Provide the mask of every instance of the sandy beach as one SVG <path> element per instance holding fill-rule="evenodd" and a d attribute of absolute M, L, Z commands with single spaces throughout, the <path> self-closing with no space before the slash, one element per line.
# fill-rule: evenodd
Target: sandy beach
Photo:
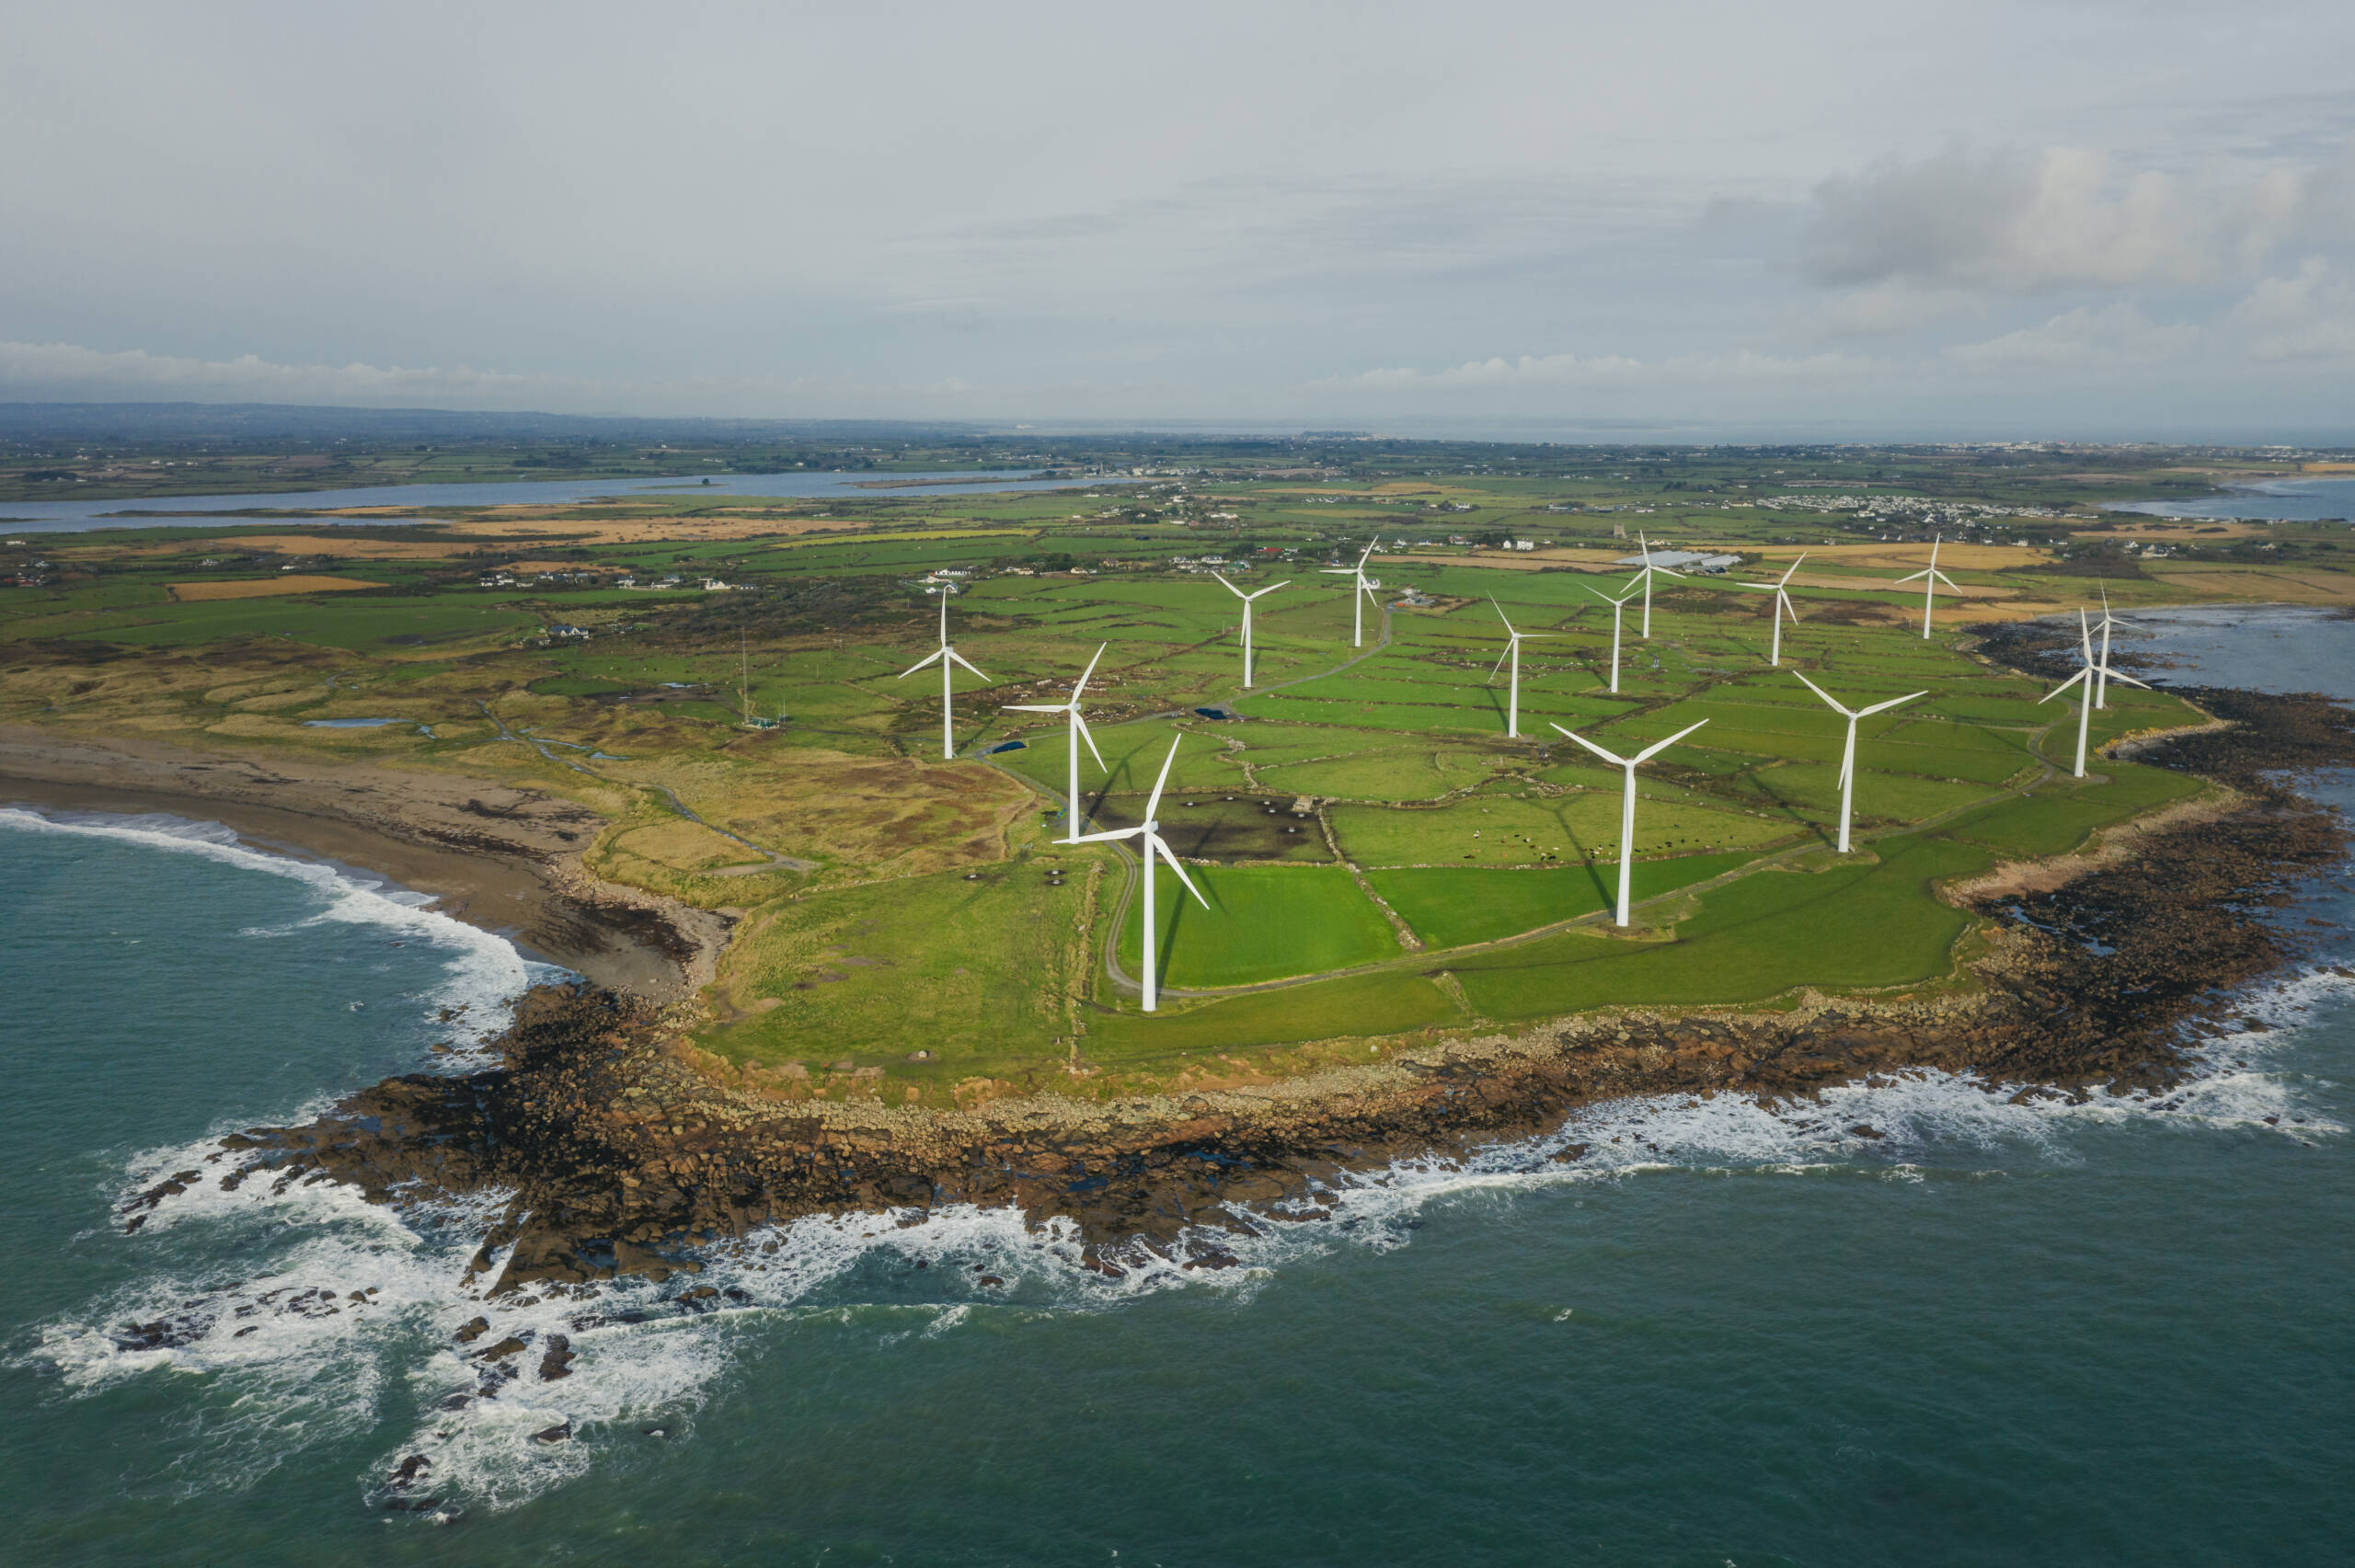
<path fill-rule="evenodd" d="M 572 802 L 501 783 L 374 766 L 254 761 L 194 751 L 137 738 L 84 738 L 24 727 L 0 727 L 0 805 L 124 814 L 161 813 L 222 823 L 256 847 L 373 873 L 437 898 L 442 911 L 511 938 L 533 955 L 564 965 L 597 983 L 662 1003 L 682 999 L 702 985 L 729 927 L 723 917 L 593 879 L 579 867 L 580 853 L 603 824 L 601 818 Z"/>

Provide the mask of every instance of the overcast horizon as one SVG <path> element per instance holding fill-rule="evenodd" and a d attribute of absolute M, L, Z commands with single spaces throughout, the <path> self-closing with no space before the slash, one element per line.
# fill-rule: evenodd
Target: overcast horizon
<path fill-rule="evenodd" d="M 2355 15 L 2305 4 L 2249 17 L 2174 3 L 1879 6 L 1819 0 L 1775 14 L 1724 5 L 1206 7 L 1147 17 L 1074 6 L 545 7 L 19 5 L 0 73 L 0 125 L 19 155 L 0 167 L 0 400 L 252 402 L 628 415 L 1509 431 L 1523 440 L 1984 439 L 2343 441 L 2355 422 L 2355 98 L 2343 83 Z"/>

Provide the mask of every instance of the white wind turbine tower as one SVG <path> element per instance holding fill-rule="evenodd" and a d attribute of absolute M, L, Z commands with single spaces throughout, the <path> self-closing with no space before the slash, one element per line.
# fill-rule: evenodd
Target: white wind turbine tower
<path fill-rule="evenodd" d="M 1794 673 L 1808 688 L 1846 719 L 1846 735 L 1840 775 L 1841 803 L 1837 853 L 1846 854 L 1850 849 L 1850 828 L 1856 742 L 1859 720 L 1928 694 L 1923 691 L 1855 710 L 1849 710 L 1795 669 Z"/>
<path fill-rule="evenodd" d="M 1242 686 L 1246 692 L 1253 685 L 1253 602 L 1257 598 L 1288 585 L 1288 579 L 1246 594 L 1214 570 L 1212 575 L 1244 602 L 1241 630 L 1244 669 Z"/>
<path fill-rule="evenodd" d="M 1805 558 L 1804 551 L 1780 578 L 1772 584 L 1746 582 L 1736 585 L 1742 588 L 1764 590 L 1771 589 L 1775 596 L 1772 650 L 1770 654 L 1770 666 L 1779 666 L 1780 628 L 1786 614 L 1795 627 L 1797 624 L 1796 612 L 1786 590 L 1788 582 Z"/>
<path fill-rule="evenodd" d="M 1068 715 L 1069 772 L 1066 843 L 1076 843 L 1082 819 L 1077 753 L 1083 740 L 1101 769 L 1108 772 L 1081 715 L 1080 704 L 1085 686 L 1109 644 L 1103 644 L 1075 684 L 1068 702 L 1058 704 L 1010 704 L 1007 711 Z"/>
<path fill-rule="evenodd" d="M 1498 668 L 1502 668 L 1509 658 L 1511 668 L 1509 693 L 1508 737 L 1518 738 L 1517 723 L 1518 703 L 1519 647 L 1523 638 L 1545 637 L 1556 634 L 1522 634 L 1514 629 L 1492 594 L 1492 606 L 1496 607 L 1509 635 L 1509 647 L 1505 655 L 1500 656 Z M 1492 669 L 1490 682 L 1498 670 Z"/>
<path fill-rule="evenodd" d="M 1353 616 L 1353 647 L 1362 647 L 1362 610 L 1364 602 L 1371 599 L 1380 585 L 1378 580 L 1367 578 L 1363 568 L 1378 540 L 1370 542 L 1355 567 L 1323 568 L 1323 575 L 1351 575 L 1354 579 L 1352 592 Z"/>
<path fill-rule="evenodd" d="M 990 679 L 955 651 L 949 643 L 947 631 L 948 594 L 945 589 L 941 595 L 940 646 L 934 653 L 898 677 L 903 679 L 939 659 L 943 673 L 943 760 L 955 760 L 952 715 L 952 696 L 953 665 L 960 665 L 988 683 Z"/>
<path fill-rule="evenodd" d="M 2097 681 L 2104 677 L 2148 690 L 2146 684 L 2119 672 L 2108 670 L 2096 660 L 2091 646 L 2090 628 L 2085 612 L 2081 608 L 2081 649 L 2084 664 L 2080 670 L 2039 700 L 2039 704 L 2060 695 L 2071 686 L 2082 683 L 2080 693 L 2080 717 L 2073 777 L 2085 777 L 2090 719 Z"/>
<path fill-rule="evenodd" d="M 1084 835 L 1072 842 L 1109 841 L 1140 836 L 1139 854 L 1143 866 L 1142 1006 L 1144 1012 L 1155 1011 L 1157 998 L 1155 967 L 1154 863 L 1156 854 L 1165 859 L 1186 888 L 1207 910 L 1210 907 L 1158 832 L 1155 812 L 1177 750 L 1184 736 L 1176 736 L 1147 804 L 1143 822 L 1132 828 Z"/>
<path fill-rule="evenodd" d="M 1610 681 L 1610 691 L 1615 694 L 1619 690 L 1619 670 L 1622 622 L 1625 605 L 1634 598 L 1637 590 L 1636 587 L 1632 582 L 1624 594 L 1616 600 L 1590 586 L 1589 590 L 1613 606 L 1614 611 Z"/>
<path fill-rule="evenodd" d="M 1643 591 L 1643 611 L 1640 635 L 1647 640 L 1650 637 L 1649 620 L 1652 578 L 1656 574 L 1682 579 L 1684 575 L 1668 568 L 1653 566 L 1650 550 L 1643 531 L 1639 529 L 1639 546 L 1644 563 L 1639 575 Z"/>
<path fill-rule="evenodd" d="M 1901 584 L 1917 580 L 1925 581 L 1924 623 L 1922 636 L 1926 641 L 1930 636 L 1935 588 L 1941 581 L 1951 589 L 1959 590 L 1958 585 L 1936 568 L 1936 557 L 1943 535 L 1935 535 L 1930 566 L 1924 570 L 1898 579 Z"/>
<path fill-rule="evenodd" d="M 1706 718 L 1625 760 L 1555 723 L 1551 727 L 1603 760 L 1626 770 L 1622 826 L 1619 847 L 1619 872 L 1615 924 L 1624 927 L 1629 924 L 1632 852 L 1637 792 L 1636 769 L 1643 762 L 1710 722 Z"/>

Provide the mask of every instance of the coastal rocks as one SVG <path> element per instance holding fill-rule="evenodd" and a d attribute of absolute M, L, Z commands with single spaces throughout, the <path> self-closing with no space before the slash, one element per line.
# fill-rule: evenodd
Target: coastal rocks
<path fill-rule="evenodd" d="M 1627 1095 L 1736 1093 L 1786 1101 L 1902 1069 L 1936 1068 L 2078 1093 L 2173 1082 L 2181 1032 L 2221 1010 L 2220 992 L 2292 957 L 2292 935 L 2261 917 L 2293 876 L 2343 853 L 2344 827 L 2279 784 L 2274 770 L 2355 759 L 2346 714 L 2305 700 L 2201 693 L 2234 727 L 2153 742 L 2144 758 L 2222 779 L 2242 793 L 2208 818 L 2159 825 L 2054 887 L 2021 882 L 1972 904 L 1988 921 L 1970 987 L 1917 999 L 1802 998 L 1783 1011 L 1642 1010 L 1569 1017 L 1512 1033 L 1385 1049 L 1382 1060 L 1272 1088 L 1104 1104 L 1041 1096 L 948 1113 L 767 1099 L 675 1040 L 676 1022 L 649 1004 L 589 986 L 543 987 L 527 996 L 480 1071 L 391 1079 L 352 1096 L 313 1123 L 224 1139 L 236 1180 L 346 1182 L 379 1203 L 427 1193 L 511 1195 L 474 1267 L 491 1290 L 567 1287 L 629 1273 L 661 1282 L 695 1274 L 698 1245 L 809 1214 L 895 1210 L 913 1216 L 963 1202 L 1073 1220 L 1107 1278 L 1178 1241 L 1195 1267 L 1227 1267 L 1208 1235 L 1326 1218 L 1315 1197 L 1341 1170 L 1555 1128 L 1573 1107 Z M 666 1310 L 720 1310 L 730 1294 L 697 1284 L 674 1294 Z M 511 1379 L 526 1345 L 514 1339 L 474 1357 Z M 553 1336 L 540 1345 L 543 1380 L 565 1375 L 572 1352 Z M 172 1177 L 127 1206 L 127 1223 L 170 1199 Z M 480 1318 L 457 1333 L 462 1345 L 490 1333 Z"/>

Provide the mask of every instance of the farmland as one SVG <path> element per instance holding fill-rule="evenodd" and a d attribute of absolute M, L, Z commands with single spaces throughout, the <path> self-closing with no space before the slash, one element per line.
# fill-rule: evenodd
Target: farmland
<path fill-rule="evenodd" d="M 2115 685 L 2091 721 L 2092 767 L 2072 779 L 2076 707 L 1976 654 L 1970 621 L 2074 612 L 2097 587 L 2080 563 L 2097 557 L 2121 611 L 2276 590 L 2285 572 L 2325 602 L 2355 579 L 2342 526 L 2218 527 L 2214 540 L 2099 514 L 2094 501 L 2179 484 L 2155 459 L 2099 480 L 2079 466 L 1997 475 L 1919 455 L 1883 454 L 1857 486 L 1970 512 L 1940 559 L 1958 583 L 1923 638 L 1918 591 L 1893 583 L 1929 544 L 1723 457 L 1638 473 L 1630 458 L 1570 469 L 1266 475 L 1210 451 L 1185 475 L 1109 475 L 1084 489 L 790 500 L 684 494 L 558 506 L 483 505 L 330 524 L 281 517 L 41 536 L 6 548 L 21 586 L 0 589 L 0 722 L 86 737 L 134 736 L 210 753 L 432 771 L 562 795 L 603 822 L 580 861 L 604 880 L 730 915 L 734 934 L 702 1000 L 702 1046 L 821 1092 L 942 1098 L 972 1082 L 1059 1083 L 1075 1093 L 1288 1059 L 1315 1044 L 1476 1028 L 1614 1004 L 1772 1005 L 1799 992 L 1968 985 L 1955 956 L 1972 920 L 1938 892 L 2007 858 L 2052 855 L 2199 787 L 2184 776 L 2101 753 L 2117 738 L 2200 721 L 2179 696 Z M 1155 819 L 1210 906 L 1155 876 L 1157 1013 L 1138 1011 L 1142 918 L 1133 843 L 1067 843 L 1068 721 L 1015 706 L 1062 703 L 1097 650 L 1078 770 L 1086 829 L 1134 828 L 1176 744 Z M 1637 531 L 1739 557 L 1727 576 L 1663 579 L 1626 609 L 1614 692 L 1612 610 Z M 1858 727 L 1851 855 L 1836 856 L 1844 724 L 1795 673 L 1852 706 L 1911 698 Z M 1568 729 L 1624 756 L 1697 726 L 1637 772 L 1634 841 L 1620 844 L 1623 774 L 1563 737 Z M 1768 598 L 1733 586 L 1775 574 L 1806 549 L 1777 664 L 1769 664 Z M 935 647 L 944 593 L 955 647 L 951 759 L 943 759 L 938 667 L 908 672 Z M 1254 688 L 1239 688 L 1238 604 L 1211 568 L 1260 599 Z M 1344 572 L 1374 536 L 1361 644 Z M 1503 619 L 1525 632 L 1511 735 Z M 1632 858 L 1632 923 L 1610 918 L 1622 851 Z"/>

